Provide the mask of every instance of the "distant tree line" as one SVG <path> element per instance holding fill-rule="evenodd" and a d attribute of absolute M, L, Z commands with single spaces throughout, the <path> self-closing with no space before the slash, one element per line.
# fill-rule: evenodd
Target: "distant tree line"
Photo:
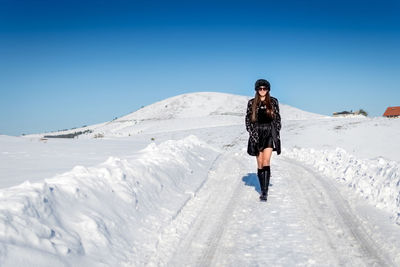
<path fill-rule="evenodd" d="M 44 138 L 75 138 L 75 137 L 80 135 L 82 134 L 86 134 L 91 133 L 94 131 L 88 129 L 88 130 L 76 132 L 72 133 L 56 135 L 45 135 Z"/>
<path fill-rule="evenodd" d="M 333 114 L 334 116 L 341 115 L 361 115 L 368 116 L 368 114 L 365 110 L 361 109 L 360 109 L 357 111 L 353 112 L 352 110 L 350 111 L 334 112 Z"/>

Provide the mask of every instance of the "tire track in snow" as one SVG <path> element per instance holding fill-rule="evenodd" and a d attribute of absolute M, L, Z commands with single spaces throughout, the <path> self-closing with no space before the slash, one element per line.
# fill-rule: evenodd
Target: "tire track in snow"
<path fill-rule="evenodd" d="M 306 266 L 322 264 L 326 262 L 318 253 L 313 253 L 313 245 L 306 234 L 303 225 L 300 221 L 303 214 L 299 214 L 296 204 L 297 199 L 290 184 L 289 176 L 282 176 L 281 167 L 273 161 L 273 174 L 271 178 L 272 185 L 267 203 L 258 201 L 259 189 L 257 176 L 254 172 L 256 164 L 253 158 L 244 155 L 240 172 L 237 176 L 242 178 L 242 184 L 236 196 L 237 200 L 234 206 L 231 217 L 226 225 L 210 266 Z"/>
<path fill-rule="evenodd" d="M 239 181 L 237 173 L 239 173 L 241 168 L 239 167 L 244 161 L 238 162 L 237 153 L 234 155 L 229 155 L 228 160 L 223 163 L 220 167 L 224 168 L 227 164 L 227 170 L 231 177 L 227 179 L 229 180 L 236 181 L 236 183 L 229 197 L 229 201 L 225 206 L 221 205 L 219 209 L 223 211 L 219 213 L 219 220 L 216 222 L 214 224 L 213 230 L 208 239 L 207 243 L 208 245 L 199 258 L 196 265 L 199 266 L 208 266 L 212 265 L 212 262 L 216 253 L 223 254 L 227 254 L 226 251 L 218 251 L 220 241 L 223 234 L 228 221 L 231 219 L 233 211 L 237 206 L 237 202 L 241 200 L 240 195 L 241 190 L 242 192 L 242 185 Z M 243 138 L 247 132 L 242 132 L 231 144 L 223 146 L 227 149 L 227 154 L 231 153 L 232 148 L 238 145 L 240 141 L 244 141 L 248 139 Z M 233 170 L 232 166 L 235 166 L 236 168 L 234 172 L 231 171 Z"/>
<path fill-rule="evenodd" d="M 232 170 L 237 169 L 239 163 L 238 158 L 233 155 L 238 143 L 244 140 L 244 131 L 231 142 L 223 146 L 222 152 L 217 156 L 212 165 L 204 182 L 193 195 L 178 212 L 174 217 L 170 224 L 160 234 L 159 241 L 155 249 L 155 254 L 147 262 L 147 266 L 191 266 L 195 265 L 204 266 L 211 261 L 216 248 L 223 231 L 223 224 L 229 215 L 231 209 L 226 209 L 227 206 L 233 206 L 235 201 L 231 199 L 236 189 L 240 187 L 240 181 Z M 232 181 L 236 181 L 236 185 L 228 184 Z"/>
<path fill-rule="evenodd" d="M 307 219 L 314 227 L 318 227 L 319 232 L 326 237 L 327 246 L 337 258 L 340 266 L 394 266 L 390 259 L 369 236 L 363 228 L 362 222 L 353 214 L 354 212 L 334 184 L 325 177 L 319 175 L 309 168 L 291 159 L 285 158 L 285 161 L 281 161 L 281 165 L 286 165 L 286 168 L 291 170 L 291 173 L 296 173 L 298 177 L 292 177 L 302 194 L 306 199 L 308 203 L 307 207 L 303 207 L 303 210 L 311 216 Z M 301 180 L 296 178 L 301 176 Z"/>
<path fill-rule="evenodd" d="M 210 266 L 218 249 L 221 238 L 224 232 L 225 227 L 227 224 L 228 220 L 230 220 L 232 216 L 233 211 L 237 206 L 236 202 L 240 200 L 240 197 L 238 197 L 242 188 L 240 184 L 238 183 L 232 195 L 231 196 L 229 201 L 220 217 L 220 220 L 216 223 L 213 231 L 210 235 L 208 242 L 207 241 L 208 245 L 206 249 L 202 254 L 197 263 L 197 266 Z M 218 254 L 228 254 L 224 250 L 222 251 L 218 251 Z"/>
<path fill-rule="evenodd" d="M 203 198 L 201 194 L 207 195 L 207 200 L 203 205 L 199 213 L 193 226 L 181 242 L 168 266 L 210 266 L 224 231 L 224 227 L 231 216 L 233 209 L 236 207 L 237 195 L 241 188 L 241 182 L 236 173 L 240 170 L 240 164 L 239 159 L 243 157 L 236 157 L 234 150 L 238 142 L 242 140 L 244 133 L 242 133 L 231 143 L 223 147 L 227 150 L 222 155 L 215 170 L 210 174 L 209 183 L 204 186 L 203 191 L 199 194 L 199 198 Z"/>

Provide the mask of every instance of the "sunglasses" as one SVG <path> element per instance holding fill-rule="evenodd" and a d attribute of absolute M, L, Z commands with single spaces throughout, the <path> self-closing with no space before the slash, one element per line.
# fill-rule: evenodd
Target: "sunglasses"
<path fill-rule="evenodd" d="M 270 90 L 266 87 L 258 87 L 259 88 L 256 90 L 261 91 L 263 90 L 264 91 L 268 91 Z"/>

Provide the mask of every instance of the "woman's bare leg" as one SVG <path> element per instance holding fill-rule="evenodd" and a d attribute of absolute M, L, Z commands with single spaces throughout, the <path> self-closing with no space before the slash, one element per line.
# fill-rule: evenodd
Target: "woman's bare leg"
<path fill-rule="evenodd" d="M 274 148 L 265 148 L 260 154 L 262 153 L 261 169 L 264 166 L 270 166 L 270 161 L 273 149 Z"/>
<path fill-rule="evenodd" d="M 261 151 L 257 157 L 256 155 L 258 169 L 262 169 L 263 167 L 263 154 Z"/>

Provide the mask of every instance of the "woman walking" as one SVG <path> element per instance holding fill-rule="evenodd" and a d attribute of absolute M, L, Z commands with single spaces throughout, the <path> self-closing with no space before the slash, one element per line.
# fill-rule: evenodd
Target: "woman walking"
<path fill-rule="evenodd" d="M 257 173 L 261 190 L 260 200 L 267 201 L 268 189 L 271 175 L 270 162 L 272 151 L 276 151 L 278 155 L 281 153 L 280 133 L 281 125 L 281 120 L 279 112 L 279 104 L 277 99 L 270 96 L 270 83 L 266 80 L 260 79 L 255 82 L 255 97 L 248 101 L 246 116 L 245 120 L 246 128 L 249 133 L 249 138 L 247 151 L 249 155 L 256 156 L 258 168 Z"/>

